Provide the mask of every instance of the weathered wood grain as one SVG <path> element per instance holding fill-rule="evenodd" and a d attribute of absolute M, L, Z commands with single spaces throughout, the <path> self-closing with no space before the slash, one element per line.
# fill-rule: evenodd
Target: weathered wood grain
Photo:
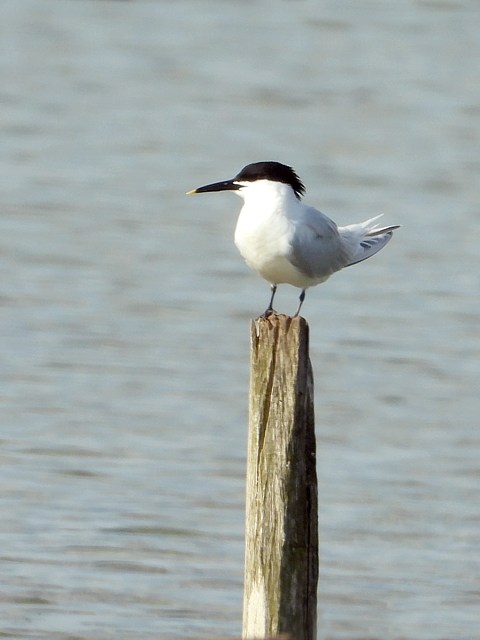
<path fill-rule="evenodd" d="M 243 638 L 264 638 L 281 634 L 289 634 L 299 640 L 314 640 L 316 636 L 316 617 L 318 566 L 318 521 L 313 377 L 309 354 L 309 329 L 304 318 L 272 315 L 267 318 L 260 318 L 251 323 L 251 363 L 246 510 L 246 534 Z"/>

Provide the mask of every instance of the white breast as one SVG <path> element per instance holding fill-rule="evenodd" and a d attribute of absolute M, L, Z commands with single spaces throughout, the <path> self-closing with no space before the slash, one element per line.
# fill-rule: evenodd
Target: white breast
<path fill-rule="evenodd" d="M 285 194 L 276 183 L 267 182 L 267 185 L 255 183 L 255 194 L 250 186 L 248 190 L 253 197 L 246 197 L 244 206 L 239 215 L 235 232 L 235 244 L 250 268 L 270 283 L 275 284 L 288 283 L 298 287 L 308 286 L 305 281 L 305 276 L 295 267 L 291 263 L 289 259 L 291 252 L 291 242 L 295 229 L 295 222 L 284 215 Z M 270 187 L 275 184 L 275 191 Z M 276 191 L 280 191 L 276 199 Z"/>

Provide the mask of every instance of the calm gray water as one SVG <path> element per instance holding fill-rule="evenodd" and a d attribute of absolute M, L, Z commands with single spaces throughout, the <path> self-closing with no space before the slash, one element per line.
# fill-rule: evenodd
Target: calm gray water
<path fill-rule="evenodd" d="M 294 165 L 308 186 L 307 199 L 344 225 L 384 211 L 384 221 L 403 225 L 384 253 L 310 291 L 303 309 L 311 327 L 311 354 L 315 372 L 320 494 L 321 563 L 319 593 L 319 639 L 324 640 L 472 640 L 480 637 L 479 251 L 480 215 L 480 7 L 475 0 L 386 2 L 181 0 L 177 1 L 1 0 L 0 330 L 1 460 L 0 636 L 70 640 L 212 638 L 238 635 L 241 629 L 244 495 L 249 319 L 265 309 L 269 286 L 248 272 L 232 243 L 238 199 L 229 193 L 185 198 L 186 189 L 233 176 L 245 163 L 273 158 Z M 276 307 L 290 314 L 296 308 L 298 291 L 283 286 Z"/>

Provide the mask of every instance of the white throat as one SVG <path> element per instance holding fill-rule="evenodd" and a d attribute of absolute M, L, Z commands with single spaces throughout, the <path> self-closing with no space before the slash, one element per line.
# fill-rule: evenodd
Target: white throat
<path fill-rule="evenodd" d="M 235 192 L 240 197 L 245 201 L 245 205 L 258 207 L 259 210 L 264 209 L 269 210 L 281 206 L 286 207 L 290 202 L 298 204 L 298 200 L 289 184 L 267 180 L 259 180 L 252 182 L 239 182 L 243 187 Z"/>

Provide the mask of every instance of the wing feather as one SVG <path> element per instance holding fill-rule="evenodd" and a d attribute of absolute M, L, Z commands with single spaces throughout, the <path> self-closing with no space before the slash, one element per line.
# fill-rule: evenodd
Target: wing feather
<path fill-rule="evenodd" d="M 349 255 L 340 235 L 336 223 L 319 211 L 312 207 L 307 207 L 303 212 L 302 218 L 296 223 L 294 236 L 292 240 L 290 260 L 294 266 L 317 283 L 321 282 L 348 264 Z"/>

